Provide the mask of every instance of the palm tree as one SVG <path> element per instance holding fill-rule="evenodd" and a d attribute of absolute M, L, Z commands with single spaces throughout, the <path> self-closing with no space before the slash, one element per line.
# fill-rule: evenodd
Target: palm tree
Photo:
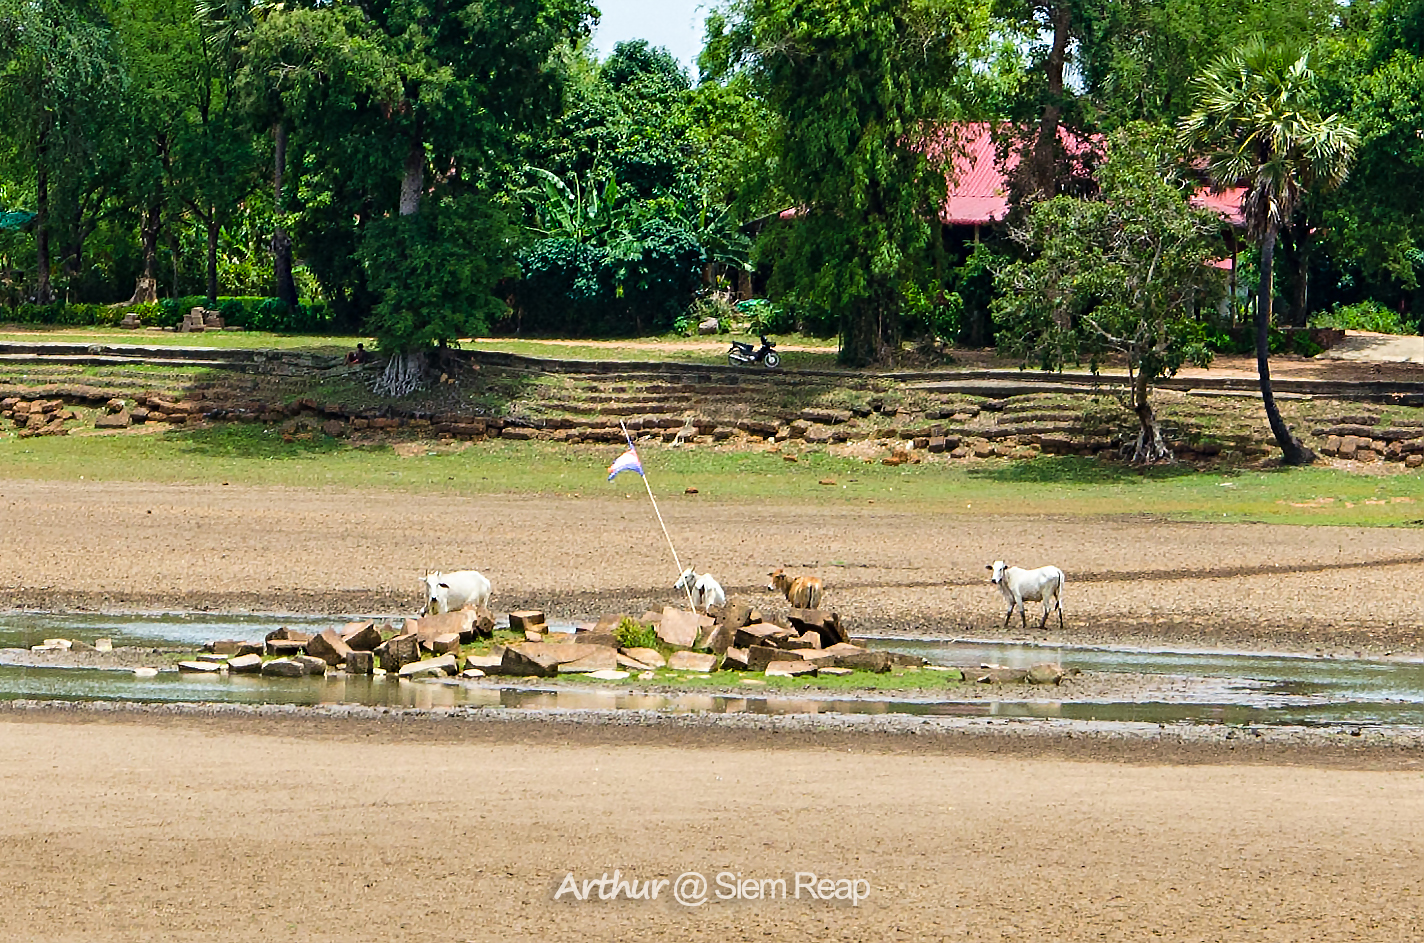
<path fill-rule="evenodd" d="M 1255 316 L 1257 362 L 1263 402 L 1272 431 L 1288 465 L 1310 464 L 1316 456 L 1287 429 L 1271 391 L 1268 359 L 1274 249 L 1279 232 L 1289 226 L 1293 214 L 1307 190 L 1337 187 L 1345 179 L 1359 137 L 1338 115 L 1321 116 L 1314 106 L 1314 76 L 1309 67 L 1309 55 L 1281 46 L 1269 46 L 1259 37 L 1215 61 L 1193 82 L 1197 108 L 1179 122 L 1179 136 L 1185 147 L 1206 157 L 1206 172 L 1215 188 L 1246 187 L 1242 205 L 1248 236 L 1261 245 L 1260 283 Z"/>

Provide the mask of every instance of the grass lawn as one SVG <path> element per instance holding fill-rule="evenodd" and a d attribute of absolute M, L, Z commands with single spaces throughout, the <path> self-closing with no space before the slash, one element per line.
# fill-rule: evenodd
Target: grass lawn
<path fill-rule="evenodd" d="M 722 450 L 709 446 L 674 448 L 651 442 L 640 447 L 651 485 L 663 501 L 808 502 L 887 507 L 944 514 L 1082 516 L 1137 514 L 1192 520 L 1395 526 L 1424 524 L 1424 475 L 1360 474 L 1326 467 L 1210 473 L 1181 467 L 1138 470 L 1087 458 L 1043 456 L 1035 459 L 883 466 L 802 447 L 794 464 L 775 452 Z M 358 443 L 320 435 L 286 441 L 278 431 L 254 425 L 222 425 L 209 428 L 20 439 L 12 432 L 0 433 L 0 479 L 106 480 L 383 490 L 452 494 L 543 494 L 588 497 L 644 494 L 636 475 L 606 482 L 606 466 L 621 450 L 617 445 L 581 446 L 496 440 L 471 444 L 410 440 Z"/>
<path fill-rule="evenodd" d="M 352 349 L 358 341 L 370 345 L 373 341 L 370 337 L 335 335 L 292 335 L 253 331 L 183 333 L 96 327 L 19 326 L 11 324 L 0 324 L 0 342 L 26 343 L 43 342 L 81 344 L 156 346 L 179 346 L 201 348 L 244 349 L 328 349 L 333 353 Z"/>
<path fill-rule="evenodd" d="M 374 342 L 371 337 L 338 335 L 290 335 L 256 331 L 206 332 L 195 334 L 96 327 L 24 326 L 0 324 L 0 342 L 44 342 L 89 344 L 223 348 L 349 350 L 359 342 L 372 346 Z M 741 335 L 723 335 L 708 337 L 653 336 L 600 341 L 490 337 L 464 341 L 467 349 L 507 352 L 534 358 L 627 361 L 666 361 L 725 364 L 730 340 L 755 340 Z M 788 367 L 827 369 L 835 367 L 837 340 L 789 335 L 775 338 L 779 347 L 810 348 L 783 351 L 783 364 Z"/>

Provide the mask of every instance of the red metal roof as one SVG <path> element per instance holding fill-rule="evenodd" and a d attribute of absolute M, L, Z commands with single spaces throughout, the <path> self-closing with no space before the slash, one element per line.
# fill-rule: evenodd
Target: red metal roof
<path fill-rule="evenodd" d="M 953 159 L 953 172 L 948 195 L 941 213 L 941 222 L 951 225 L 971 225 L 1003 221 L 1009 209 L 1007 180 L 998 163 L 991 125 L 986 122 L 956 124 L 953 132 L 958 150 Z M 1017 154 L 1009 153 L 1007 161 L 1009 170 L 1017 163 Z"/>
<path fill-rule="evenodd" d="M 991 123 L 985 122 L 962 122 L 953 125 L 942 145 L 954 147 L 953 172 L 946 200 L 941 212 L 941 221 L 948 225 L 977 225 L 1001 222 L 1009 212 L 1008 183 L 1004 173 L 1017 165 L 1017 154 L 1011 151 L 1006 156 L 1005 167 L 999 167 Z M 1191 198 L 1192 205 L 1214 210 L 1230 225 L 1239 227 L 1245 224 L 1240 205 L 1244 189 L 1232 188 L 1217 194 L 1203 188 Z M 800 213 L 795 207 L 780 212 L 780 218 L 792 218 Z"/>

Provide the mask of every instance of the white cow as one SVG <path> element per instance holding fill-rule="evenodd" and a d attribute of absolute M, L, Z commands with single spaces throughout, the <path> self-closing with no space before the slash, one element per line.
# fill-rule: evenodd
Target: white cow
<path fill-rule="evenodd" d="M 700 606 L 705 613 L 711 605 L 725 605 L 726 597 L 723 588 L 710 574 L 697 575 L 690 565 L 681 575 L 679 579 L 673 586 L 674 590 L 689 589 L 694 609 Z"/>
<path fill-rule="evenodd" d="M 1016 566 L 1008 566 L 1001 560 L 985 566 L 992 572 L 991 581 L 998 586 L 1009 606 L 1004 624 L 1006 628 L 1016 606 L 1020 610 L 1023 627 L 1027 628 L 1025 600 L 1040 601 L 1043 605 L 1043 612 L 1040 628 L 1045 628 L 1048 614 L 1056 609 L 1062 630 L 1063 622 L 1061 598 L 1065 577 L 1061 570 L 1053 566 L 1045 566 L 1030 571 Z"/>
<path fill-rule="evenodd" d="M 436 571 L 429 572 L 421 579 L 425 602 L 421 615 L 432 615 L 467 608 L 489 608 L 491 585 L 488 579 L 477 571 L 467 570 L 444 573 Z"/>

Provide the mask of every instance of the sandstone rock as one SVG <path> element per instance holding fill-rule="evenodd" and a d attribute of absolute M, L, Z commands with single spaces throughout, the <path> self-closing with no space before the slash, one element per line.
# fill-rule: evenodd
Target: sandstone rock
<path fill-rule="evenodd" d="M 260 655 L 253 654 L 234 655 L 226 661 L 230 671 L 234 673 L 255 673 L 260 672 L 262 665 L 262 659 Z"/>
<path fill-rule="evenodd" d="M 433 658 L 409 663 L 401 667 L 397 673 L 400 678 L 413 678 L 431 676 L 452 676 L 457 673 L 457 664 L 455 656 L 450 654 L 446 654 Z"/>
<path fill-rule="evenodd" d="M 392 637 L 376 648 L 374 652 L 381 668 L 389 672 L 396 672 L 405 665 L 418 661 L 420 657 L 418 636 L 412 632 Z"/>
<path fill-rule="evenodd" d="M 292 660 L 302 666 L 308 675 L 320 675 L 324 674 L 328 666 L 324 659 L 308 655 L 293 656 Z"/>
<path fill-rule="evenodd" d="M 649 668 L 661 668 L 666 666 L 667 662 L 663 655 L 653 648 L 626 648 L 621 650 L 624 654 Z"/>
<path fill-rule="evenodd" d="M 221 671 L 222 665 L 217 663 L 193 660 L 191 661 L 180 661 L 177 666 L 180 673 L 196 673 L 213 674 Z"/>
<path fill-rule="evenodd" d="M 342 631 L 341 638 L 348 648 L 354 651 L 373 652 L 382 642 L 381 634 L 372 621 L 348 623 Z"/>
<path fill-rule="evenodd" d="M 590 631 L 596 633 L 613 633 L 625 619 L 632 618 L 626 613 L 603 615 L 593 626 Z"/>
<path fill-rule="evenodd" d="M 517 633 L 532 629 L 543 631 L 540 627 L 545 626 L 547 621 L 543 611 L 533 610 L 523 610 L 509 613 L 509 626 L 511 630 Z"/>
<path fill-rule="evenodd" d="M 71 651 L 78 652 L 94 652 L 98 650 L 95 647 L 81 640 L 76 639 L 71 641 Z"/>
<path fill-rule="evenodd" d="M 818 671 L 818 667 L 809 662 L 803 660 L 795 662 L 785 661 L 775 661 L 768 664 L 765 669 L 765 675 L 769 677 L 778 676 L 794 677 L 803 676 L 815 676 Z"/>
<path fill-rule="evenodd" d="M 467 668 L 459 673 L 461 678 L 474 679 L 485 677 L 487 673 L 483 670 L 478 668 Z"/>
<path fill-rule="evenodd" d="M 696 647 L 718 655 L 724 653 L 733 643 L 737 630 L 723 624 L 717 624 L 708 629 L 703 629 Z"/>
<path fill-rule="evenodd" d="M 347 653 L 344 667 L 349 674 L 358 675 L 371 675 L 375 666 L 375 658 L 373 652 L 365 650 L 352 650 Z"/>
<path fill-rule="evenodd" d="M 748 657 L 748 669 L 754 671 L 763 671 L 771 662 L 783 660 L 792 661 L 805 661 L 798 652 L 787 651 L 769 646 L 758 644 L 747 649 Z"/>
<path fill-rule="evenodd" d="M 733 645 L 738 648 L 748 648 L 754 645 L 763 644 L 770 644 L 769 639 L 776 635 L 785 631 L 780 627 L 773 624 L 761 622 L 755 622 L 742 627 L 735 633 Z"/>
<path fill-rule="evenodd" d="M 157 668 L 149 667 L 138 667 L 133 669 L 133 673 L 136 678 L 151 678 L 156 676 L 159 672 Z"/>
<path fill-rule="evenodd" d="M 601 670 L 588 673 L 587 677 L 592 679 L 610 681 L 627 679 L 630 675 L 629 671 L 624 671 L 616 670 Z"/>
<path fill-rule="evenodd" d="M 111 638 L 97 638 L 94 644 L 96 651 L 103 652 L 109 652 L 113 650 L 113 644 Z"/>
<path fill-rule="evenodd" d="M 699 335 L 712 335 L 720 332 L 720 324 L 717 318 L 714 316 L 703 319 L 698 325 L 698 331 Z"/>
<path fill-rule="evenodd" d="M 322 423 L 321 430 L 329 437 L 336 438 L 344 436 L 346 432 L 346 424 L 340 420 L 336 419 L 328 419 Z"/>
<path fill-rule="evenodd" d="M 615 648 L 598 646 L 590 653 L 574 661 L 561 663 L 557 667 L 557 672 L 561 674 L 568 673 L 581 673 L 616 670 L 618 666 L 618 652 Z"/>
<path fill-rule="evenodd" d="M 899 652 L 887 651 L 883 653 L 887 656 L 891 667 L 916 668 L 922 667 L 926 664 L 925 659 L 920 656 Z"/>
<path fill-rule="evenodd" d="M 808 408 L 800 412 L 798 418 L 809 423 L 817 423 L 827 425 L 839 425 L 850 421 L 853 415 L 849 410 Z"/>
<path fill-rule="evenodd" d="M 993 668 L 979 675 L 976 679 L 978 683 L 1021 683 L 1027 679 L 1028 671 L 1024 669 L 1000 668 Z"/>
<path fill-rule="evenodd" d="M 611 632 L 579 631 L 572 635 L 572 640 L 580 644 L 595 645 L 618 649 L 617 636 Z"/>
<path fill-rule="evenodd" d="M 61 638 L 48 638 L 42 641 L 43 647 L 53 650 L 69 650 L 73 644 L 70 640 Z"/>
<path fill-rule="evenodd" d="M 428 646 L 429 650 L 438 655 L 449 654 L 457 654 L 460 646 L 460 635 L 456 633 L 446 633 L 432 638 Z"/>
<path fill-rule="evenodd" d="M 493 630 L 493 616 L 487 610 L 463 609 L 450 612 L 430 615 L 409 622 L 408 629 L 416 632 L 422 643 L 428 647 L 434 638 L 451 633 L 456 633 L 462 642 L 471 642 L 479 635 L 489 636 Z M 488 631 L 482 631 L 482 624 L 485 620 L 487 616 Z"/>
<path fill-rule="evenodd" d="M 216 654 L 230 656 L 238 654 L 240 648 L 244 643 L 239 640 L 219 640 L 208 643 L 204 645 L 204 650 Z"/>
<path fill-rule="evenodd" d="M 274 677 L 301 677 L 307 674 L 306 666 L 290 658 L 279 658 L 263 663 L 260 670 L 263 676 Z"/>
<path fill-rule="evenodd" d="M 95 418 L 94 427 L 98 429 L 115 428 L 127 428 L 132 425 L 132 418 L 126 410 L 122 410 L 116 413 L 101 415 Z"/>
<path fill-rule="evenodd" d="M 656 629 L 657 636 L 668 645 L 679 648 L 689 649 L 696 645 L 700 632 L 700 621 L 696 613 L 665 606 Z"/>
<path fill-rule="evenodd" d="M 854 669 L 832 666 L 827 667 L 818 667 L 818 675 L 842 676 L 854 674 Z"/>
<path fill-rule="evenodd" d="M 539 643 L 544 640 L 544 634 L 534 629 L 526 629 L 524 632 L 524 636 L 527 642 Z"/>
<path fill-rule="evenodd" d="M 321 659 L 328 665 L 335 666 L 344 664 L 347 656 L 351 652 L 351 648 L 346 644 L 335 629 L 327 628 L 305 645 L 307 654 Z"/>
<path fill-rule="evenodd" d="M 838 613 L 826 610 L 793 609 L 789 613 L 789 622 L 799 633 L 814 632 L 820 636 L 821 642 L 819 647 L 826 648 L 839 643 L 845 643 L 849 640 L 840 623 Z"/>
<path fill-rule="evenodd" d="M 1424 454 L 1417 453 L 1411 453 L 1405 456 L 1404 461 L 1407 468 L 1418 468 L 1424 465 Z"/>
<path fill-rule="evenodd" d="M 466 670 L 478 670 L 485 674 L 499 674 L 503 659 L 503 647 L 497 651 L 486 655 L 475 655 L 467 656 L 465 660 Z"/>
<path fill-rule="evenodd" d="M 225 655 L 208 652 L 204 652 L 197 655 L 195 660 L 207 663 L 226 664 L 229 656 Z M 93 650 L 87 645 L 82 649 L 77 646 L 84 643 L 76 643 L 76 646 L 73 650 Z"/>
<path fill-rule="evenodd" d="M 573 662 L 598 652 L 613 650 L 597 647 L 580 645 L 576 643 L 525 643 L 509 646 L 504 650 L 499 673 L 512 675 L 549 677 L 557 675 L 559 665 Z"/>
<path fill-rule="evenodd" d="M 304 651 L 306 643 L 298 640 L 278 639 L 271 639 L 265 643 L 265 652 L 268 656 L 281 657 L 289 657 L 300 653 Z"/>
<path fill-rule="evenodd" d="M 717 662 L 717 656 L 709 653 L 703 653 L 688 651 L 679 651 L 673 653 L 668 660 L 668 668 L 673 670 L 703 672 L 709 672 L 715 669 Z"/>
<path fill-rule="evenodd" d="M 721 665 L 722 670 L 735 670 L 744 671 L 749 669 L 749 660 L 748 649 L 729 648 L 725 651 Z"/>
<path fill-rule="evenodd" d="M 1038 663 L 1029 667 L 1027 674 L 1028 682 L 1034 684 L 1060 684 L 1065 675 L 1062 665 L 1050 663 Z"/>

